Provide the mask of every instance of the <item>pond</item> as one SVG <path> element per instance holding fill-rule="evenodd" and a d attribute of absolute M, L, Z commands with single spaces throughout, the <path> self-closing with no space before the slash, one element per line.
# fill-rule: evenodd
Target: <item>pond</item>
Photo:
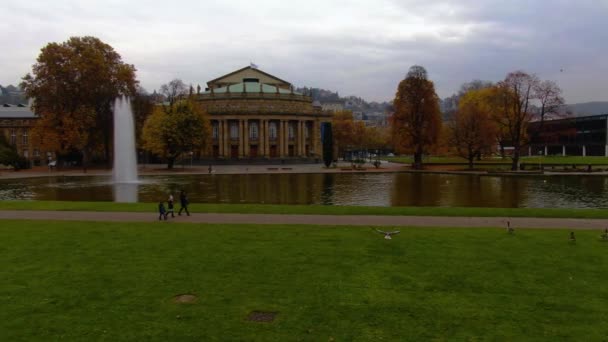
<path fill-rule="evenodd" d="M 21 199 L 81 201 L 129 201 L 154 202 L 165 199 L 170 192 L 176 195 L 182 188 L 188 192 L 191 202 L 220 203 L 314 204 L 329 205 L 400 206 L 442 206 L 503 207 L 608 208 L 608 177 L 592 176 L 522 176 L 514 177 L 409 173 L 377 173 L 373 174 L 260 174 L 238 175 L 170 175 L 141 177 L 141 184 L 113 185 L 108 177 L 71 177 L 65 176 L 0 180 L 0 199 L 7 200 Z"/>

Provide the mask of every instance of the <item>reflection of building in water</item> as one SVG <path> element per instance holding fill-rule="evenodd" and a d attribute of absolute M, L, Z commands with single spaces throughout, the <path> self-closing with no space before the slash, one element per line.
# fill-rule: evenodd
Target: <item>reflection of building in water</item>
<path fill-rule="evenodd" d="M 321 156 L 320 127 L 322 122 L 330 122 L 332 113 L 325 112 L 319 107 L 313 106 L 312 98 L 308 95 L 294 92 L 292 84 L 258 69 L 248 66 L 207 82 L 208 87 L 204 93 L 197 95 L 197 99 L 210 115 L 212 127 L 212 156 L 216 158 L 277 158 L 296 157 L 305 158 Z"/>

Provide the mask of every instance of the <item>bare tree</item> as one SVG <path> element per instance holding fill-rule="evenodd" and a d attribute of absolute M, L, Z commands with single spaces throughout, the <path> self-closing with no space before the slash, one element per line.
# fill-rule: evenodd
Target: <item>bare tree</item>
<path fill-rule="evenodd" d="M 160 92 L 164 95 L 171 106 L 179 99 L 186 95 L 188 91 L 188 88 L 181 79 L 174 79 L 167 84 L 160 85 Z"/>

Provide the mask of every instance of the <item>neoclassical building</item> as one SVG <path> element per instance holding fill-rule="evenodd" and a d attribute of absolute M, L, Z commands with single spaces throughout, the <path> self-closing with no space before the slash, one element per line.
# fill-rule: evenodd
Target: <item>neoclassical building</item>
<path fill-rule="evenodd" d="M 331 121 L 331 112 L 325 112 L 318 106 L 314 106 L 311 97 L 294 91 L 290 83 L 250 66 L 248 66 L 207 82 L 207 89 L 202 93 L 197 95 L 197 99 L 210 115 L 212 127 L 212 157 L 226 159 L 251 158 L 320 158 L 322 153 L 320 131 L 321 123 Z"/>

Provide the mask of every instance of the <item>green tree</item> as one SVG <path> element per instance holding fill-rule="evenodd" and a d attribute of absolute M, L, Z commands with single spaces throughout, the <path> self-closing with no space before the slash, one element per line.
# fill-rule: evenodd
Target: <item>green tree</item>
<path fill-rule="evenodd" d="M 144 124 L 142 135 L 144 148 L 166 159 L 169 169 L 173 168 L 175 161 L 182 153 L 189 152 L 198 153 L 202 152 L 207 148 L 210 137 L 210 124 L 208 116 L 204 110 L 197 104 L 193 98 L 187 98 L 189 99 L 179 100 L 168 106 L 156 106 L 153 111 Z"/>
<path fill-rule="evenodd" d="M 412 151 L 414 155 L 414 167 L 419 170 L 422 166 L 422 154 L 438 142 L 441 129 L 441 115 L 439 105 L 439 99 L 435 91 L 433 82 L 428 79 L 425 68 L 416 65 L 411 67 L 405 79 L 400 82 L 393 104 L 395 109 L 391 122 L 392 135 L 395 148 L 398 152 L 407 152 Z"/>
<path fill-rule="evenodd" d="M 16 170 L 29 167 L 28 160 L 18 154 L 16 147 L 8 142 L 4 134 L 0 133 L 0 164 L 4 165 L 11 166 Z"/>
<path fill-rule="evenodd" d="M 41 118 L 37 121 L 38 129 L 55 138 L 47 141 L 55 152 L 64 153 L 76 150 L 81 152 L 83 164 L 85 168 L 93 151 L 102 149 L 105 161 L 109 162 L 112 137 L 113 112 L 112 108 L 115 98 L 123 95 L 130 96 L 135 93 L 137 83 L 134 66 L 123 62 L 120 55 L 109 45 L 94 37 L 86 36 L 84 37 L 73 37 L 62 43 L 50 43 L 43 47 L 31 72 L 25 75 L 21 84 L 28 98 L 34 98 L 33 110 Z"/>

